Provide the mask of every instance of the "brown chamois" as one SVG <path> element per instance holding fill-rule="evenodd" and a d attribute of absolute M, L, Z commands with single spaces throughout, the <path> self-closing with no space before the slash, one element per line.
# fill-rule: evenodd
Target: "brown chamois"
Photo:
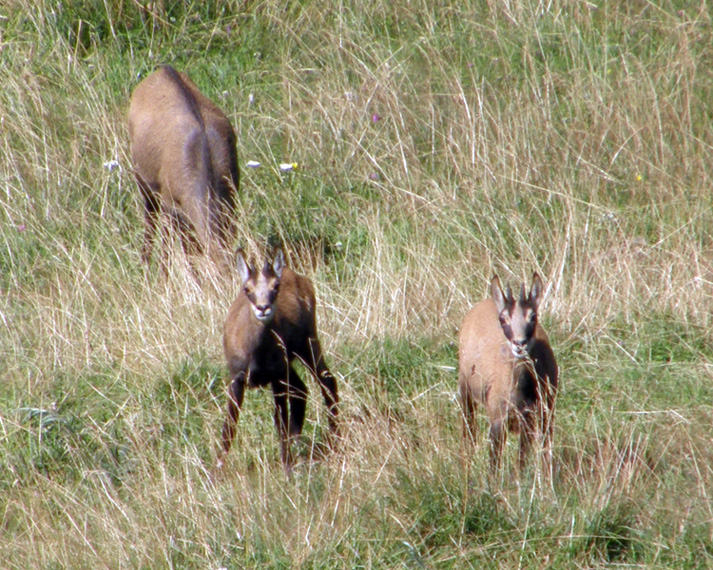
<path fill-rule="evenodd" d="M 179 228 L 184 252 L 204 252 L 210 259 L 226 266 L 235 230 L 232 217 L 239 180 L 235 133 L 227 117 L 213 102 L 203 95 L 188 77 L 169 66 L 163 66 L 141 81 L 132 94 L 128 117 L 132 159 L 135 176 L 144 200 L 145 212 L 145 235 L 141 258 L 148 265 L 156 236 L 161 210 L 169 215 L 173 225 Z"/>
<path fill-rule="evenodd" d="M 330 435 L 336 433 L 338 395 L 336 380 L 326 366 L 317 334 L 315 293 L 310 280 L 286 267 L 282 250 L 278 249 L 271 264 L 268 260 L 260 272 L 249 266 L 241 249 L 237 254 L 237 268 L 243 288 L 229 310 L 224 327 L 224 350 L 228 365 L 230 382 L 227 416 L 222 432 L 222 454 L 218 462 L 220 466 L 231 446 L 246 387 L 272 387 L 275 405 L 274 419 L 281 445 L 281 458 L 286 471 L 290 473 L 293 463 L 290 444 L 302 433 L 308 389 L 291 364 L 295 358 L 299 358 L 319 382 L 328 412 Z"/>
<path fill-rule="evenodd" d="M 523 469 L 539 420 L 543 447 L 549 458 L 553 428 L 553 413 L 558 384 L 558 367 L 545 330 L 538 322 L 538 309 L 543 291 L 541 278 L 535 272 L 529 296 L 523 282 L 519 298 L 515 300 L 509 287 L 504 295 L 498 276 L 493 277 L 491 284 L 491 297 L 477 304 L 464 318 L 459 337 L 459 379 L 460 399 L 464 416 L 464 438 L 475 441 L 477 433 L 475 411 L 478 404 L 484 405 L 490 421 L 491 469 L 497 471 L 508 430 L 520 433 L 519 468 Z"/>

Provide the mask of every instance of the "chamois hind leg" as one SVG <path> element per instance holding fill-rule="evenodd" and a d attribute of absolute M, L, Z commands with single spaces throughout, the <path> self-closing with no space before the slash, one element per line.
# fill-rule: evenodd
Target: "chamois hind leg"
<path fill-rule="evenodd" d="M 308 339 L 307 354 L 300 354 L 303 359 L 312 373 L 319 383 L 322 395 L 324 399 L 328 412 L 328 421 L 331 435 L 338 435 L 338 430 L 337 421 L 339 397 L 338 396 L 336 380 L 328 368 L 325 362 L 319 341 L 315 338 Z"/>
<path fill-rule="evenodd" d="M 229 391 L 227 410 L 228 414 L 222 429 L 222 453 L 218 460 L 218 466 L 222 465 L 224 457 L 230 450 L 236 431 L 236 426 L 243 401 L 246 381 L 246 373 L 242 371 L 234 375 Z"/>
<path fill-rule="evenodd" d="M 195 256 L 203 254 L 209 254 L 210 241 L 209 214 L 207 207 L 198 198 L 190 198 L 182 202 L 181 205 L 183 211 L 182 220 L 182 230 L 181 235 L 184 254 L 188 256 Z"/>
<path fill-rule="evenodd" d="M 144 241 L 141 252 L 141 260 L 144 265 L 148 266 L 153 251 L 160 220 L 160 201 L 158 197 L 158 189 L 154 189 L 137 174 L 136 178 L 142 195 L 144 199 L 144 216 L 145 220 Z"/>

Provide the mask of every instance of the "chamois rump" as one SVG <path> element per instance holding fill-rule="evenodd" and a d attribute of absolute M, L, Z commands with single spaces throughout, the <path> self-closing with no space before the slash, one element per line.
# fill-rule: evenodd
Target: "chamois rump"
<path fill-rule="evenodd" d="M 291 450 L 292 442 L 302 433 L 308 389 L 292 365 L 295 358 L 301 360 L 318 382 L 327 408 L 330 437 L 337 432 L 338 393 L 336 380 L 326 366 L 317 333 L 316 316 L 316 300 L 313 286 L 310 280 L 286 267 L 283 251 L 278 249 L 272 262 L 266 261 L 260 272 L 249 266 L 241 249 L 237 254 L 237 267 L 242 289 L 230 308 L 224 326 L 224 350 L 229 371 L 230 385 L 226 419 L 222 431 L 222 453 L 218 461 L 219 467 L 230 449 L 246 388 L 271 386 L 275 407 L 274 419 L 281 445 L 281 459 L 287 473 L 291 472 L 293 461 Z"/>
<path fill-rule="evenodd" d="M 146 265 L 150 260 L 162 211 L 169 215 L 173 226 L 179 229 L 184 250 L 188 253 L 202 252 L 214 261 L 227 267 L 228 253 L 235 230 L 232 217 L 239 180 L 235 133 L 225 114 L 197 88 L 188 76 L 164 65 L 148 76 L 134 89 L 130 102 L 128 117 L 132 161 L 136 179 L 144 201 L 145 212 L 145 234 L 141 257 Z"/>
<path fill-rule="evenodd" d="M 529 294 L 522 283 L 519 299 L 515 299 L 510 288 L 504 294 L 497 276 L 493 277 L 491 284 L 491 296 L 477 304 L 465 317 L 459 334 L 459 389 L 464 421 L 463 432 L 466 440 L 476 441 L 477 431 L 475 412 L 478 405 L 484 406 L 490 421 L 491 459 L 491 471 L 497 471 L 508 430 L 520 433 L 519 468 L 523 469 L 539 423 L 543 447 L 549 458 L 553 428 L 553 413 L 558 384 L 558 367 L 545 330 L 538 322 L 538 310 L 543 291 L 542 281 L 535 272 Z"/>

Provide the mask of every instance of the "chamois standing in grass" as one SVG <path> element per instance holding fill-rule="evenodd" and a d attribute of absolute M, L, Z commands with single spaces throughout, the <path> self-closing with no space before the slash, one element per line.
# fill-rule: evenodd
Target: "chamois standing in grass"
<path fill-rule="evenodd" d="M 224 327 L 224 349 L 229 371 L 230 383 L 227 416 L 222 432 L 222 454 L 218 462 L 220 466 L 231 446 L 246 387 L 272 387 L 275 405 L 274 419 L 280 440 L 282 462 L 289 475 L 293 465 L 291 443 L 301 434 L 305 417 L 307 387 L 296 372 L 292 364 L 295 358 L 300 359 L 318 381 L 327 407 L 330 436 L 336 432 L 338 396 L 336 380 L 326 366 L 317 334 L 315 293 L 310 280 L 286 267 L 282 250 L 278 249 L 272 262 L 266 261 L 260 273 L 248 264 L 241 249 L 237 254 L 237 264 L 242 290 L 230 308 Z"/>
<path fill-rule="evenodd" d="M 145 205 L 145 234 L 141 257 L 144 263 L 149 263 L 158 228 L 161 210 L 170 215 L 173 226 L 179 229 L 184 250 L 188 253 L 204 252 L 211 259 L 227 267 L 227 255 L 235 230 L 232 216 L 239 182 L 235 133 L 227 117 L 213 102 L 203 95 L 188 77 L 169 66 L 163 66 L 144 79 L 135 89 L 131 98 L 128 117 L 133 168 Z"/>
<path fill-rule="evenodd" d="M 522 283 L 519 299 L 515 299 L 510 288 L 504 294 L 497 275 L 491 281 L 491 297 L 477 304 L 464 318 L 459 337 L 459 390 L 464 419 L 464 438 L 475 441 L 477 430 L 475 412 L 479 404 L 485 407 L 490 423 L 491 457 L 491 471 L 497 471 L 508 430 L 520 433 L 519 462 L 520 470 L 524 467 L 527 455 L 536 434 L 538 421 L 541 429 L 543 448 L 549 458 L 553 428 L 553 413 L 558 384 L 558 367 L 545 330 L 538 322 L 538 310 L 543 290 L 541 278 L 535 272 L 529 294 Z"/>

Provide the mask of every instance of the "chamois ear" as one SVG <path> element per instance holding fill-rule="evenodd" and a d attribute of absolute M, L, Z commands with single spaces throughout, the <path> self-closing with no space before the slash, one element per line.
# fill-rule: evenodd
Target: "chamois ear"
<path fill-rule="evenodd" d="M 241 247 L 236 254 L 236 264 L 237 268 L 241 281 L 241 285 L 243 285 L 247 282 L 250 277 L 250 269 L 245 258 L 245 255 Z"/>
<path fill-rule="evenodd" d="M 532 284 L 530 292 L 530 302 L 532 305 L 534 310 L 537 310 L 543 293 L 543 285 L 539 275 L 535 272 L 532 279 Z"/>
<path fill-rule="evenodd" d="M 284 259 L 284 255 L 283 250 L 280 248 L 277 250 L 272 264 L 273 270 L 278 278 L 280 278 L 285 264 Z"/>
<path fill-rule="evenodd" d="M 507 300 L 503 293 L 499 278 L 496 274 L 491 281 L 491 295 L 495 303 L 498 314 L 499 314 L 506 308 Z"/>

